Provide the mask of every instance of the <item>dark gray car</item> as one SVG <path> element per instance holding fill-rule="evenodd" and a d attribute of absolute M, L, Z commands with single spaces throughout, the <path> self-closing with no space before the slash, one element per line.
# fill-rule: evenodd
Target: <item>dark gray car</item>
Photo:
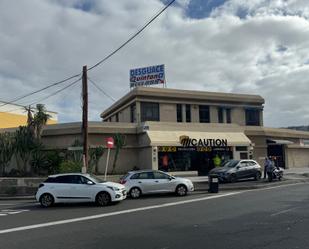
<path fill-rule="evenodd" d="M 253 178 L 258 181 L 261 177 L 261 167 L 256 161 L 252 160 L 230 160 L 221 167 L 216 168 L 212 169 L 209 173 L 209 177 L 210 176 L 218 177 L 221 182 L 236 182 L 238 179 Z"/>

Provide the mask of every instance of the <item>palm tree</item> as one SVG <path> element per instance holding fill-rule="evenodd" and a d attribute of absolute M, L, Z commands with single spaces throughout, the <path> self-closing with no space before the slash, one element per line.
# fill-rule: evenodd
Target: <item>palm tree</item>
<path fill-rule="evenodd" d="M 40 140 L 42 133 L 43 126 L 46 125 L 47 121 L 51 118 L 51 115 L 48 114 L 44 105 L 42 104 L 37 104 L 36 107 L 37 112 L 35 114 L 33 120 L 34 126 L 35 128 L 34 133 L 34 137 L 39 140 Z"/>
<path fill-rule="evenodd" d="M 24 108 L 27 113 L 27 126 L 29 130 L 30 130 L 34 137 L 35 127 L 33 115 L 34 111 L 34 109 L 30 106 L 26 107 L 24 107 Z"/>

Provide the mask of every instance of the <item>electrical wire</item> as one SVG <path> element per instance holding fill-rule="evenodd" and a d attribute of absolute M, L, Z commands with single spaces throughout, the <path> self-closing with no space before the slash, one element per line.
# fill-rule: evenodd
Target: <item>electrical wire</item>
<path fill-rule="evenodd" d="M 109 98 L 114 102 L 117 100 L 111 96 L 107 93 L 101 88 L 97 85 L 99 84 L 96 84 L 93 80 L 88 77 L 87 77 L 90 82 L 91 83 L 100 91 L 107 97 Z"/>
<path fill-rule="evenodd" d="M 26 105 L 21 105 L 20 108 L 12 110 L 6 111 L 1 111 L 0 109 L 0 113 L 8 113 L 20 110 L 22 108 L 27 108 L 29 106 L 40 103 L 42 101 L 54 96 L 59 93 L 74 85 L 80 81 L 81 80 L 81 76 L 80 78 L 74 81 L 68 85 L 56 91 L 51 94 L 46 96 L 43 98 L 38 99 L 31 103 Z"/>
<path fill-rule="evenodd" d="M 82 74 L 81 73 L 69 77 L 65 79 L 51 84 L 45 87 L 40 89 L 24 95 L 7 102 L 4 103 L 0 105 L 0 107 L 2 107 L 6 105 L 15 103 L 15 102 L 30 96 L 37 93 L 41 92 L 54 86 L 56 86 L 70 80 L 71 79 L 78 77 Z"/>
<path fill-rule="evenodd" d="M 89 71 L 93 69 L 101 64 L 107 60 L 115 54 L 129 43 L 136 37 L 157 18 L 170 6 L 177 0 L 172 0 L 164 7 L 153 17 L 134 34 L 119 47 L 101 60 L 86 70 Z M 51 84 L 38 90 L 29 93 L 16 98 L 11 100 L 12 101 L 7 101 L 0 105 L 0 107 L 7 106 L 5 105 L 11 104 L 37 93 L 41 92 L 54 86 L 56 86 L 65 82 L 69 80 L 80 76 L 82 74 L 80 73 L 69 77 L 65 79 Z"/>
<path fill-rule="evenodd" d="M 89 70 L 86 71 L 89 71 L 93 69 L 101 64 L 111 57 L 124 47 L 136 37 L 148 26 L 158 17 L 170 6 L 177 0 L 172 0 L 164 7 L 141 28 L 127 40 L 119 47 L 104 58 L 100 61 L 94 65 L 87 69 Z"/>

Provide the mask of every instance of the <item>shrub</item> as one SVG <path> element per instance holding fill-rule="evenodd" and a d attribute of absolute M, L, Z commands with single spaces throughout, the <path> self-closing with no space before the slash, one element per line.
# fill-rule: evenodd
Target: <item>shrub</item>
<path fill-rule="evenodd" d="M 62 173 L 77 173 L 81 172 L 82 166 L 83 165 L 79 162 L 69 161 L 65 161 L 61 163 L 59 168 L 59 172 Z"/>

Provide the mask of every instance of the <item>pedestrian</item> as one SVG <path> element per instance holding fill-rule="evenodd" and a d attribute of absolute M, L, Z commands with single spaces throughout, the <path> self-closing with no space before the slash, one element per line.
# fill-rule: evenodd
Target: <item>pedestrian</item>
<path fill-rule="evenodd" d="M 268 168 L 270 167 L 272 163 L 270 159 L 267 157 L 265 157 L 264 168 L 264 179 L 266 179 L 266 176 Z"/>

